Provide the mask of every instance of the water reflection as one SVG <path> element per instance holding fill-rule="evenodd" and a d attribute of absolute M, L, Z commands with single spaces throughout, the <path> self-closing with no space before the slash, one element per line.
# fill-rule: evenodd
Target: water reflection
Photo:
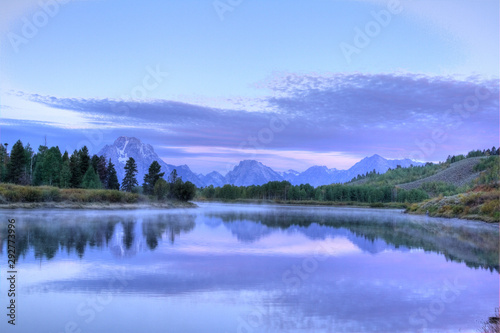
<path fill-rule="evenodd" d="M 197 216 L 201 217 L 201 223 L 214 229 L 222 225 L 241 243 L 251 244 L 278 232 L 284 232 L 288 234 L 301 234 L 312 240 L 323 240 L 329 237 L 345 237 L 363 251 L 375 254 L 387 250 L 407 251 L 411 249 L 421 249 L 444 255 L 447 260 L 465 263 L 468 267 L 481 268 L 499 271 L 499 246 L 498 227 L 476 222 L 453 221 L 409 216 L 403 214 L 368 211 L 289 208 L 285 209 L 276 207 L 267 209 L 219 210 L 204 209 L 200 214 L 185 212 L 181 214 L 165 212 L 123 213 L 59 214 L 60 218 L 52 213 L 43 213 L 36 216 L 30 215 L 22 216 L 17 225 L 16 253 L 17 257 L 24 257 L 32 248 L 35 258 L 53 259 L 58 251 L 74 252 L 82 259 L 87 249 L 109 247 L 116 256 L 134 256 L 144 241 L 149 250 L 155 250 L 163 240 L 171 244 L 175 243 L 176 237 L 190 232 L 195 228 Z M 3 248 L 6 242 L 6 224 L 1 224 L 0 231 Z"/>
<path fill-rule="evenodd" d="M 29 305 L 22 314 L 31 321 L 21 321 L 20 331 L 60 332 L 68 320 L 74 320 L 85 333 L 110 331 L 110 318 L 120 318 L 119 322 L 113 321 L 112 331 L 135 332 L 164 332 L 167 326 L 170 331 L 273 332 L 303 331 L 390 332 L 420 331 L 422 317 L 411 317 L 430 306 L 450 283 L 458 290 L 452 303 L 446 303 L 443 311 L 426 322 L 430 332 L 452 330 L 472 331 L 475 316 L 483 319 L 498 302 L 498 275 L 490 271 L 498 271 L 498 225 L 410 216 L 391 211 L 260 206 L 203 205 L 197 210 L 92 212 L 56 211 L 8 211 L 8 217 L 16 216 L 20 276 L 23 282 L 21 291 L 23 303 Z M 88 323 L 78 310 L 90 300 L 94 303 L 99 295 L 111 295 L 120 301 L 102 304 L 102 314 L 96 312 L 96 320 Z M 2 251 L 1 260 L 6 256 L 5 224 L 1 224 Z M 148 320 L 136 321 L 137 309 L 148 316 Z M 258 325 L 247 327 L 258 318 Z M 38 323 L 39 327 L 30 326 L 29 322 Z"/>
<path fill-rule="evenodd" d="M 321 209 L 296 209 L 290 208 L 253 211 L 223 212 L 210 212 L 207 216 L 221 219 L 230 230 L 242 241 L 256 241 L 272 232 L 272 229 L 291 230 L 302 233 L 312 239 L 323 239 L 329 236 L 344 235 L 365 252 L 378 253 L 389 248 L 404 251 L 408 249 L 421 249 L 442 254 L 449 260 L 459 262 L 465 262 L 468 267 L 493 269 L 499 272 L 499 238 L 498 225 L 487 225 L 481 222 L 475 222 L 427 218 L 394 213 L 374 212 L 350 210 L 336 211 Z"/>

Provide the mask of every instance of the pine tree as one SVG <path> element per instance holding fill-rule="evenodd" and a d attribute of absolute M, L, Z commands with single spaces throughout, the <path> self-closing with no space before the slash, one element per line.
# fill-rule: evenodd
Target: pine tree
<path fill-rule="evenodd" d="M 107 168 L 107 177 L 106 184 L 107 184 L 106 188 L 112 190 L 118 190 L 120 189 L 120 185 L 118 181 L 117 174 L 114 165 L 109 158 L 109 162 Z"/>
<path fill-rule="evenodd" d="M 79 188 L 81 185 L 83 174 L 81 173 L 80 158 L 79 154 L 77 150 L 75 150 L 71 156 L 70 159 L 70 166 L 71 174 L 70 187 L 73 188 Z"/>
<path fill-rule="evenodd" d="M 98 155 L 94 154 L 91 159 L 91 164 L 95 171 L 97 172 L 98 167 L 99 157 Z"/>
<path fill-rule="evenodd" d="M 69 162 L 69 155 L 67 151 L 65 151 L 62 157 L 62 161 L 63 163 L 67 161 Z"/>
<path fill-rule="evenodd" d="M 70 165 L 69 158 L 63 162 L 62 161 L 62 165 L 59 180 L 59 186 L 62 188 L 69 188 L 71 185 L 71 170 Z M 63 155 L 63 160 L 64 160 L 64 156 Z"/>
<path fill-rule="evenodd" d="M 99 178 L 97 174 L 93 168 L 91 164 L 85 174 L 82 180 L 82 187 L 88 189 L 98 189 L 102 188 L 102 186 Z"/>
<path fill-rule="evenodd" d="M 7 173 L 8 155 L 7 150 L 4 146 L 0 144 L 0 182 L 5 182 L 7 179 Z"/>
<path fill-rule="evenodd" d="M 34 152 L 29 143 L 25 146 L 24 150 L 25 152 L 25 159 L 27 174 L 26 173 L 28 180 L 28 184 L 32 184 L 33 178 L 33 170 L 34 172 L 33 163 Z"/>
<path fill-rule="evenodd" d="M 168 183 L 169 181 L 170 185 L 173 185 L 176 181 L 178 177 L 176 169 L 174 169 L 170 174 L 168 178 Z"/>
<path fill-rule="evenodd" d="M 44 174 L 43 165 L 43 161 L 46 155 L 47 151 L 48 150 L 46 146 L 39 145 L 38 152 L 34 155 L 33 160 L 33 179 L 32 183 L 37 186 L 42 185 L 43 183 L 43 172 Z"/>
<path fill-rule="evenodd" d="M 134 187 L 138 185 L 138 183 L 136 177 L 137 171 L 137 166 L 135 160 L 131 157 L 127 160 L 124 170 L 125 168 L 125 176 L 122 182 L 122 189 L 128 192 L 131 192 Z"/>
<path fill-rule="evenodd" d="M 99 176 L 100 180 L 103 185 L 103 187 L 107 188 L 107 182 L 108 174 L 105 157 L 101 155 L 99 157 L 96 170 Z"/>
<path fill-rule="evenodd" d="M 19 139 L 13 146 L 11 151 L 10 160 L 7 166 L 8 177 L 7 177 L 10 182 L 17 184 L 24 184 L 26 180 L 26 168 L 25 170 L 26 162 L 26 158 L 24 148 L 22 143 Z"/>
<path fill-rule="evenodd" d="M 160 165 L 157 161 L 153 161 L 150 166 L 148 172 L 144 177 L 144 181 L 143 186 L 144 194 L 153 194 L 155 184 L 160 178 L 164 176 L 164 172 L 160 173 L 161 169 Z"/>
<path fill-rule="evenodd" d="M 59 178 L 61 170 L 62 164 L 62 156 L 58 146 L 52 147 L 46 151 L 45 155 L 42 162 L 42 184 L 52 186 L 59 186 Z"/>
<path fill-rule="evenodd" d="M 91 164 L 91 160 L 88 152 L 88 148 L 85 146 L 83 146 L 78 152 L 78 154 L 80 162 L 80 169 L 81 175 L 84 175 L 88 169 Z"/>

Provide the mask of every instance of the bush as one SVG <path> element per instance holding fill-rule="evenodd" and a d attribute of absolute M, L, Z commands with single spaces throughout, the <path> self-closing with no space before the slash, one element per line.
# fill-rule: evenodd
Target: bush
<path fill-rule="evenodd" d="M 36 187 L 27 186 L 25 187 L 20 187 L 19 190 L 19 200 L 25 202 L 39 202 L 43 200 L 42 190 L 41 189 Z"/>
<path fill-rule="evenodd" d="M 496 199 L 498 200 L 490 200 L 483 204 L 480 209 L 480 212 L 485 215 L 493 216 L 494 213 L 500 211 L 500 200 Z"/>
<path fill-rule="evenodd" d="M 59 189 L 54 187 L 43 187 L 41 188 L 42 192 L 42 195 L 43 201 L 60 201 L 61 199 L 61 193 Z"/>
<path fill-rule="evenodd" d="M 107 198 L 109 202 L 114 203 L 118 203 L 122 201 L 123 199 L 123 197 L 122 192 L 121 192 L 117 190 L 108 190 L 108 194 Z"/>

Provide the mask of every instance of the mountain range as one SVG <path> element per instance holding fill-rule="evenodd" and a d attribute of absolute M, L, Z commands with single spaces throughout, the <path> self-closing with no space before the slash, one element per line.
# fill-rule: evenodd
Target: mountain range
<path fill-rule="evenodd" d="M 224 176 L 215 170 L 205 175 L 201 174 L 196 174 L 186 165 L 177 166 L 168 164 L 157 155 L 151 145 L 143 143 L 135 137 L 120 136 L 112 145 L 107 145 L 100 150 L 98 155 L 103 155 L 114 163 L 120 183 L 124 176 L 124 166 L 129 157 L 135 158 L 138 168 L 137 180 L 141 186 L 144 175 L 148 172 L 148 168 L 153 161 L 157 161 L 161 165 L 161 169 L 165 174 L 165 179 L 175 168 L 178 175 L 185 181 L 189 181 L 200 187 L 212 185 L 216 187 L 231 184 L 239 186 L 261 185 L 271 181 L 281 181 L 286 180 L 295 185 L 310 183 L 314 187 L 327 184 L 348 182 L 359 174 L 365 174 L 374 170 L 379 173 L 384 173 L 390 168 L 415 166 L 424 164 L 409 159 L 395 160 L 388 160 L 376 154 L 370 157 L 366 157 L 347 170 L 340 170 L 323 166 L 313 166 L 302 172 L 291 170 L 284 172 L 278 172 L 260 162 L 253 160 L 243 160 Z"/>

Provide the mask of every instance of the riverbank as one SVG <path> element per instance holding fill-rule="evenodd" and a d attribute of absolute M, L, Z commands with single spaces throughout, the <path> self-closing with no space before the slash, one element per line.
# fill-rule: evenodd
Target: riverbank
<path fill-rule="evenodd" d="M 81 209 L 104 210 L 121 210 L 128 209 L 132 210 L 145 209 L 163 209 L 186 208 L 195 208 L 199 206 L 191 202 L 172 201 L 158 202 L 125 203 L 90 202 L 86 203 L 69 202 L 65 201 L 66 202 L 38 202 L 32 203 L 20 202 L 16 203 L 0 204 L 0 209 Z"/>
<path fill-rule="evenodd" d="M 197 207 L 194 203 L 177 200 L 158 200 L 151 196 L 115 190 L 75 189 L 61 189 L 56 187 L 42 186 L 38 187 L 30 186 L 22 186 L 10 184 L 0 184 L 0 209 L 37 209 L 41 208 L 62 209 L 149 209 L 193 208 Z"/>
<path fill-rule="evenodd" d="M 500 191 L 497 189 L 483 189 L 479 188 L 478 190 L 451 196 L 442 196 L 419 203 L 413 204 L 406 210 L 407 213 L 414 214 L 426 214 L 433 217 L 458 218 L 473 220 L 479 220 L 491 223 L 498 223 L 500 219 Z"/>

